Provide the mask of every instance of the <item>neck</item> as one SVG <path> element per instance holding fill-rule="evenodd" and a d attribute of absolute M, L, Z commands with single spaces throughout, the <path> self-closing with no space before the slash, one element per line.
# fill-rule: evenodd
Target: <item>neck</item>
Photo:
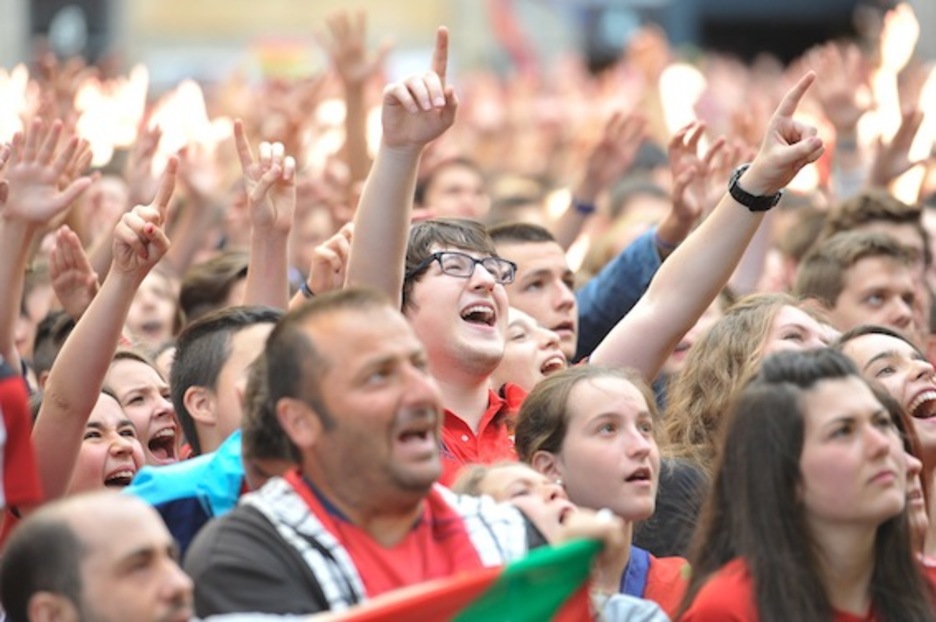
<path fill-rule="evenodd" d="M 619 556 L 607 560 L 603 556 L 599 557 L 593 571 L 595 586 L 599 591 L 609 594 L 615 594 L 619 592 L 622 577 L 630 559 L 631 547 L 626 545 Z M 633 538 L 633 523 L 629 521 L 624 521 L 624 532 L 625 542 L 631 542 Z"/>
<path fill-rule="evenodd" d="M 437 375 L 436 378 L 441 390 L 444 408 L 453 413 L 468 425 L 476 433 L 482 418 L 488 407 L 489 399 L 489 379 L 485 377 L 472 380 L 460 379 L 454 380 L 443 375 Z"/>
<path fill-rule="evenodd" d="M 877 527 L 857 526 L 843 526 L 838 525 L 813 532 L 817 542 L 821 542 L 818 553 L 819 569 L 832 606 L 838 610 L 864 616 L 870 607 L 870 585 L 874 564 L 874 549 Z"/>
<path fill-rule="evenodd" d="M 405 493 L 398 490 L 392 492 L 388 491 L 363 490 L 348 484 L 347 478 L 333 486 L 327 478 L 322 476 L 322 471 L 308 463 L 303 465 L 302 474 L 313 484 L 320 495 L 326 499 L 350 522 L 363 530 L 382 546 L 389 547 L 396 545 L 409 533 L 422 512 L 424 498 L 429 491 Z"/>
<path fill-rule="evenodd" d="M 198 436 L 200 451 L 199 455 L 204 455 L 214 452 L 222 443 L 224 439 L 220 437 L 217 426 L 200 426 L 195 429 Z"/>
<path fill-rule="evenodd" d="M 929 487 L 927 514 L 929 518 L 923 544 L 922 554 L 929 558 L 936 557 L 936 489 L 933 488 L 936 483 L 936 471 L 924 471 L 920 477 L 928 477 Z"/>

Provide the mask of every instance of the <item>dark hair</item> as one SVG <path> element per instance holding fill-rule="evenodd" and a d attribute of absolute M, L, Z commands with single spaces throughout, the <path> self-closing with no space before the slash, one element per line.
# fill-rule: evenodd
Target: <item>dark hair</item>
<path fill-rule="evenodd" d="M 691 559 L 693 574 L 680 610 L 685 611 L 708 579 L 732 559 L 743 558 L 753 579 L 754 598 L 759 619 L 765 622 L 832 619 L 832 608 L 818 569 L 816 545 L 810 534 L 802 504 L 797 499 L 797 488 L 801 482 L 800 461 L 804 442 L 803 393 L 826 379 L 861 378 L 854 364 L 840 352 L 828 348 L 805 352 L 780 352 L 765 359 L 761 369 L 744 388 L 732 407 L 723 437 L 713 483 L 696 532 Z M 880 620 L 932 620 L 931 595 L 912 552 L 905 511 L 878 526 L 875 544 L 875 562 L 870 586 L 872 607 Z"/>
<path fill-rule="evenodd" d="M 28 622 L 28 607 L 30 599 L 38 592 L 47 591 L 64 596 L 80 610 L 82 586 L 80 565 L 88 551 L 62 515 L 42 515 L 26 520 L 13 531 L 0 562 L 0 603 L 6 612 L 9 622 Z"/>
<path fill-rule="evenodd" d="M 655 397 L 645 380 L 635 370 L 588 365 L 579 365 L 553 374 L 541 381 L 525 399 L 518 414 L 515 435 L 515 447 L 520 460 L 530 464 L 536 451 L 546 451 L 557 455 L 561 451 L 569 421 L 569 397 L 573 389 L 582 381 L 609 377 L 622 379 L 630 383 L 642 393 L 654 421 L 659 418 Z"/>
<path fill-rule="evenodd" d="M 261 354 L 252 364 L 249 370 L 245 393 L 242 426 L 242 454 L 244 458 L 267 459 L 279 459 L 299 462 L 301 458 L 298 448 L 292 443 L 280 424 L 273 404 L 269 398 L 268 381 L 268 369 L 265 355 Z"/>
<path fill-rule="evenodd" d="M 63 311 L 53 311 L 48 314 L 38 325 L 34 340 L 32 366 L 37 378 L 44 372 L 49 371 L 64 343 L 76 325 L 76 321 Z"/>
<path fill-rule="evenodd" d="M 863 324 L 855 327 L 846 331 L 837 337 L 830 346 L 836 349 L 842 351 L 846 343 L 862 336 L 871 335 L 882 335 L 892 337 L 904 342 L 909 345 L 924 359 L 926 359 L 925 354 L 911 341 L 907 337 L 888 327 L 879 325 L 867 324 Z"/>
<path fill-rule="evenodd" d="M 402 308 L 407 309 L 413 304 L 411 299 L 413 286 L 422 277 L 422 272 L 411 272 L 435 251 L 434 247 L 453 248 L 494 256 L 498 255 L 493 242 L 482 224 L 468 219 L 441 218 L 424 221 L 413 225 L 410 230 L 405 261 L 405 275 L 402 294 Z"/>
<path fill-rule="evenodd" d="M 521 222 L 509 222 L 490 227 L 488 231 L 491 238 L 495 244 L 509 243 L 536 242 L 556 242 L 554 235 L 546 228 L 536 224 Z"/>
<path fill-rule="evenodd" d="M 296 398 L 308 404 L 322 417 L 322 424 L 328 430 L 334 425 L 321 401 L 321 379 L 334 362 L 312 340 L 303 328 L 317 318 L 342 311 L 365 312 L 390 306 L 389 300 L 381 293 L 369 289 L 350 288 L 317 296 L 301 307 L 287 314 L 269 336 L 264 353 L 267 366 L 268 399 L 275 417 L 276 404 L 282 398 Z"/>
<path fill-rule="evenodd" d="M 193 266 L 185 273 L 180 289 L 179 304 L 187 322 L 192 322 L 207 314 L 224 306 L 233 287 L 239 281 L 246 278 L 249 261 L 249 253 L 239 250 L 224 251 L 208 260 Z"/>
<path fill-rule="evenodd" d="M 185 393 L 190 387 L 199 386 L 214 390 L 220 373 L 231 353 L 230 342 L 233 335 L 250 326 L 262 323 L 276 323 L 283 313 L 279 310 L 262 306 L 244 306 L 227 308 L 207 315 L 186 327 L 177 339 L 177 347 L 170 377 L 170 386 L 172 402 L 187 440 L 196 456 L 201 453 L 201 446 L 194 420 L 184 404 Z"/>

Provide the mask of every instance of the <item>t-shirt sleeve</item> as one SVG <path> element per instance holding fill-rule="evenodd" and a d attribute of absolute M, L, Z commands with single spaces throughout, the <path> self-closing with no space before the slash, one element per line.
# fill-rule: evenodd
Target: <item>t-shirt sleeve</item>
<path fill-rule="evenodd" d="M 727 573 L 723 571 L 716 574 L 699 590 L 688 609 L 678 618 L 678 622 L 756 622 L 757 618 L 750 583 L 743 572 L 731 572 Z"/>
<path fill-rule="evenodd" d="M 310 614 L 327 610 L 328 606 L 320 587 L 300 556 L 280 539 L 273 526 L 258 511 L 248 507 L 240 507 L 225 516 L 210 522 L 196 537 L 185 558 L 184 568 L 195 584 L 195 610 L 199 617 L 231 613 Z"/>

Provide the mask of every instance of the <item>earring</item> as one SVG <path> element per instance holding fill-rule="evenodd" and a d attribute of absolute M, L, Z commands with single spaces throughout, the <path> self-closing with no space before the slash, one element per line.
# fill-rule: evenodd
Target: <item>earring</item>
<path fill-rule="evenodd" d="M 555 484 L 561 487 L 563 486 L 563 482 L 561 478 L 557 478 L 555 481 Z"/>

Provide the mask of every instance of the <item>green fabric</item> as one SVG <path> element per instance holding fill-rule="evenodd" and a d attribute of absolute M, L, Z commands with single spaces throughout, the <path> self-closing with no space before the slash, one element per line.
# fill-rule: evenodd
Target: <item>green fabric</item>
<path fill-rule="evenodd" d="M 570 597 L 578 591 L 589 578 L 592 561 L 601 548 L 600 542 L 590 540 L 578 540 L 556 547 L 546 547 L 532 551 L 527 557 L 507 565 L 494 584 L 474 602 L 454 618 L 454 622 L 540 622 L 551 619 L 562 607 Z"/>

